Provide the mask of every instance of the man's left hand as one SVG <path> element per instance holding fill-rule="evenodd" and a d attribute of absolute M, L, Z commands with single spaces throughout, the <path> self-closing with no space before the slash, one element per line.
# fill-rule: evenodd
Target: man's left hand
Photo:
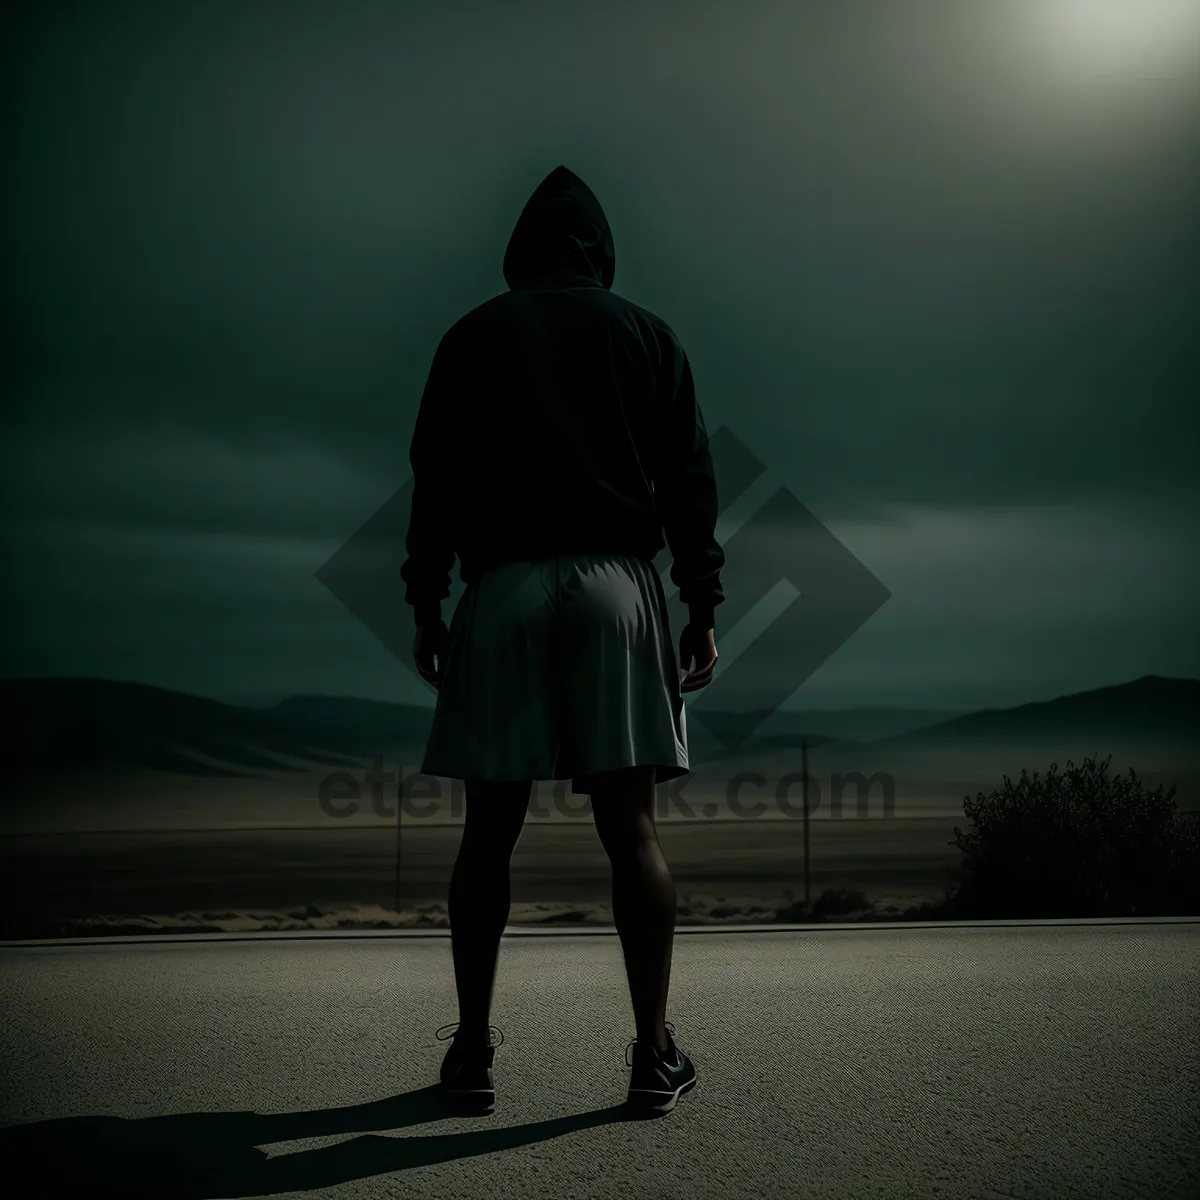
<path fill-rule="evenodd" d="M 418 627 L 413 651 L 417 669 L 421 677 L 436 688 L 440 686 L 446 644 L 448 637 L 448 628 L 444 620 L 439 622 Z"/>

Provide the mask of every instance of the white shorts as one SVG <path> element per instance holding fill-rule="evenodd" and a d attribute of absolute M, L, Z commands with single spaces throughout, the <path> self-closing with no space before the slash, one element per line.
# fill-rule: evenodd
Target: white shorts
<path fill-rule="evenodd" d="M 662 582 L 653 564 L 635 555 L 565 555 L 508 563 L 493 568 L 468 585 L 451 618 L 434 718 L 420 770 L 439 777 L 499 781 L 571 779 L 573 793 L 590 793 L 590 776 L 622 767 L 655 765 L 659 782 L 675 778 L 689 771 L 684 703 Z"/>

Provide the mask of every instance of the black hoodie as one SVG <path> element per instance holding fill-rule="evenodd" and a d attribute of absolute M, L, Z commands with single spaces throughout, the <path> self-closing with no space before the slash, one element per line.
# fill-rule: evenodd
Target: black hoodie
<path fill-rule="evenodd" d="M 635 554 L 651 561 L 668 544 L 674 559 L 671 574 L 693 623 L 709 629 L 723 594 L 720 577 L 725 557 L 713 534 L 719 509 L 706 427 L 696 399 L 690 364 L 677 337 L 663 319 L 611 292 L 616 258 L 609 224 L 595 194 L 566 167 L 560 165 L 541 182 L 526 204 L 511 235 L 502 267 L 509 288 L 458 320 L 440 340 L 422 396 L 410 452 L 415 486 L 402 575 L 418 626 L 439 620 L 456 554 L 464 584 L 501 562 L 577 553 Z"/>

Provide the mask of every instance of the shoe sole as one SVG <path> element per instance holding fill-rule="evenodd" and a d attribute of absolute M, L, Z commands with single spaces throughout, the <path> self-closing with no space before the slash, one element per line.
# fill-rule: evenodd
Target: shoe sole
<path fill-rule="evenodd" d="M 636 1112 L 657 1115 L 668 1113 L 674 1109 L 680 1096 L 689 1093 L 696 1085 L 698 1078 L 694 1077 L 677 1089 L 670 1091 L 643 1089 L 630 1089 L 626 1102 L 627 1106 Z"/>

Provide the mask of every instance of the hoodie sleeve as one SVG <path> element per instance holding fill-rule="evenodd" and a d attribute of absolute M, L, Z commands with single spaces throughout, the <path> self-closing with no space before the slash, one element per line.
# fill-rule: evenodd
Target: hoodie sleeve
<path fill-rule="evenodd" d="M 658 471 L 655 481 L 655 493 L 673 563 L 670 574 L 689 613 L 689 622 L 704 629 L 712 628 L 714 608 L 724 600 L 720 574 L 725 564 L 724 554 L 715 537 L 718 509 L 717 492 L 707 430 L 696 398 L 691 365 L 681 347 L 671 338 L 675 353 L 668 373 Z"/>
<path fill-rule="evenodd" d="M 414 483 L 410 520 L 406 542 L 407 558 L 400 571 L 406 585 L 405 602 L 413 607 L 416 626 L 435 623 L 440 619 L 442 602 L 449 597 L 455 552 L 451 534 L 451 497 L 448 490 L 455 476 L 450 464 L 454 447 L 452 435 L 461 384 L 460 362 L 447 332 L 438 345 L 421 399 L 409 453 Z"/>

